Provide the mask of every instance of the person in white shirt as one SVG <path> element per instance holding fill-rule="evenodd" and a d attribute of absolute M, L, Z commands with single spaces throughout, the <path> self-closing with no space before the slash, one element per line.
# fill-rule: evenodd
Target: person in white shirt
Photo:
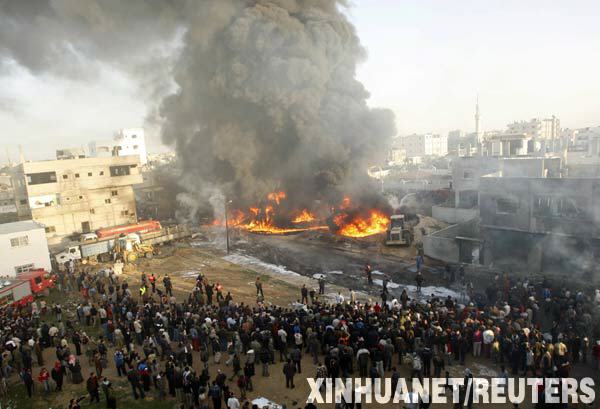
<path fill-rule="evenodd" d="M 228 409 L 240 409 L 240 404 L 238 399 L 232 394 L 231 394 L 227 401 L 227 405 Z"/>

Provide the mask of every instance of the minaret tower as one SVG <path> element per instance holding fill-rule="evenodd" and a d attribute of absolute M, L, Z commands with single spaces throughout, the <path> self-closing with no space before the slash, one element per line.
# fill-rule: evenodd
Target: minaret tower
<path fill-rule="evenodd" d="M 475 114 L 475 131 L 477 138 L 478 142 L 481 142 L 480 131 L 480 113 L 478 101 L 478 97 L 477 95 Z"/>

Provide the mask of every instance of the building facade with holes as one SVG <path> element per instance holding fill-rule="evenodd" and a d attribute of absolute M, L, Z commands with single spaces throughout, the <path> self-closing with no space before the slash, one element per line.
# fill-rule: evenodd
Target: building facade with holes
<path fill-rule="evenodd" d="M 14 277 L 29 270 L 42 268 L 48 271 L 52 269 L 49 255 L 48 244 L 45 232 L 45 226 L 31 220 L 8 223 L 0 224 L 0 276 L 7 277 Z"/>
<path fill-rule="evenodd" d="M 52 245 L 68 235 L 91 232 L 101 228 L 137 222 L 135 197 L 132 186 L 142 182 L 139 155 L 132 156 L 119 156 L 26 162 L 12 168 L 12 173 L 17 210 L 20 219 L 32 219 L 44 225 L 48 240 Z"/>

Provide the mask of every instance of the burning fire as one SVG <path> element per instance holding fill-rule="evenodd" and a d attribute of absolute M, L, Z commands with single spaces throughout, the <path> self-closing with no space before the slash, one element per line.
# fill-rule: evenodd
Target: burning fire
<path fill-rule="evenodd" d="M 289 220 L 289 226 L 281 226 L 276 224 L 275 217 L 280 210 L 279 206 L 282 201 L 286 199 L 286 192 L 280 191 L 267 194 L 269 203 L 263 207 L 251 207 L 246 211 L 236 209 L 229 212 L 227 221 L 229 226 L 260 234 L 284 234 L 295 233 L 310 230 L 327 230 L 328 226 L 318 224 L 318 220 L 314 213 L 307 209 L 291 213 Z M 372 209 L 361 211 L 355 210 L 350 197 L 345 197 L 338 207 L 331 210 L 335 213 L 332 220 L 336 234 L 349 237 L 365 237 L 385 232 L 389 224 L 389 217 L 383 212 L 377 209 Z M 214 220 L 213 225 L 224 225 L 222 220 Z M 280 222 L 282 218 L 280 214 L 278 218 Z M 292 225 L 302 224 L 300 227 Z"/>
<path fill-rule="evenodd" d="M 303 209 L 292 221 L 292 223 L 298 224 L 299 223 L 306 223 L 315 221 L 316 219 L 315 215 L 306 209 Z"/>
<path fill-rule="evenodd" d="M 368 214 L 365 216 L 359 214 L 355 215 L 350 215 L 346 213 L 342 213 L 334 216 L 333 221 L 335 225 L 339 227 L 337 234 L 350 237 L 365 237 L 385 232 L 390 221 L 389 217 L 379 210 L 370 210 Z"/>

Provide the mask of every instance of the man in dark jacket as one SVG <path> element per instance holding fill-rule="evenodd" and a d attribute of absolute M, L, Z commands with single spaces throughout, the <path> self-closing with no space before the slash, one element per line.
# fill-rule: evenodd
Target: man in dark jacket
<path fill-rule="evenodd" d="M 99 403 L 100 402 L 99 389 L 99 384 L 98 379 L 95 373 L 90 373 L 90 375 L 86 383 L 87 390 L 90 396 L 90 403 L 94 402 L 95 401 Z"/>
<path fill-rule="evenodd" d="M 127 378 L 132 387 L 133 395 L 136 400 L 140 397 L 143 399 L 145 398 L 145 394 L 140 384 L 140 378 L 138 372 L 133 368 L 132 368 L 128 371 L 127 376 Z M 139 390 L 139 394 L 138 396 L 138 392 Z"/>
<path fill-rule="evenodd" d="M 295 365 L 290 358 L 289 358 L 286 364 L 284 364 L 283 371 L 286 381 L 286 388 L 295 388 L 294 382 L 293 380 L 296 373 L 296 371 Z"/>

